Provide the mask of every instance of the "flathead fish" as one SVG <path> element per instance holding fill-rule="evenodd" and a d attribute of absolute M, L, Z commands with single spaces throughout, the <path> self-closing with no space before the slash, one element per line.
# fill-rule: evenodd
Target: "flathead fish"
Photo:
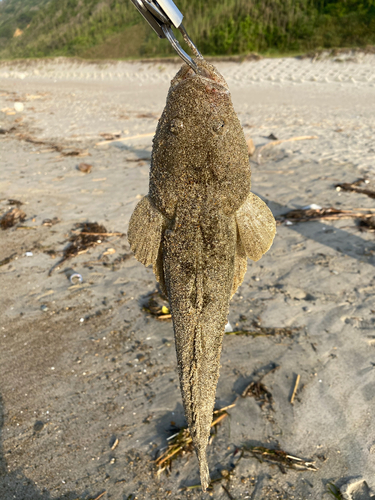
<path fill-rule="evenodd" d="M 157 280 L 169 300 L 172 315 L 181 391 L 186 418 L 198 458 L 202 489 L 206 490 L 210 481 L 206 452 L 212 420 L 219 371 L 222 342 L 231 298 L 243 280 L 246 271 L 247 257 L 256 261 L 270 248 L 275 234 L 275 221 L 267 205 L 250 191 L 250 170 L 247 147 L 243 131 L 232 104 L 228 86 L 215 67 L 202 59 L 195 59 L 200 72 L 196 73 L 185 64 L 172 80 L 165 108 L 159 121 L 153 143 L 150 177 L 149 192 L 136 206 L 129 223 L 128 240 L 136 258 L 146 266 L 152 265 Z"/>

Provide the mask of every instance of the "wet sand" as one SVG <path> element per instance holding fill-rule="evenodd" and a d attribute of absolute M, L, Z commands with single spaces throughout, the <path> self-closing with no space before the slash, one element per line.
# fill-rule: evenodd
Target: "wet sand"
<path fill-rule="evenodd" d="M 291 329 L 291 335 L 256 336 L 225 336 L 216 407 L 221 408 L 236 402 L 207 450 L 212 479 L 221 477 L 235 465 L 241 446 L 279 447 L 292 455 L 315 462 L 317 471 L 299 472 L 256 460 L 248 454 L 237 463 L 230 480 L 214 483 L 213 490 L 203 495 L 199 489 L 182 490 L 199 482 L 197 459 L 190 452 L 175 460 L 170 474 L 156 474 L 154 459 L 178 426 L 185 424 L 178 381 L 171 320 L 160 321 L 142 309 L 156 285 L 152 272 L 133 259 L 126 236 L 114 235 L 48 273 L 59 260 L 75 224 L 89 221 L 103 224 L 109 233 L 126 233 L 130 216 L 138 200 L 147 193 L 152 136 L 165 103 L 170 80 L 180 65 L 144 62 L 95 64 L 59 59 L 52 61 L 0 63 L 0 217 L 11 208 L 8 199 L 19 200 L 27 219 L 0 233 L 0 500 L 94 499 L 104 492 L 103 499 L 228 499 L 223 484 L 235 499 L 328 499 L 327 484 L 332 481 L 351 500 L 370 500 L 375 494 L 375 385 L 374 381 L 375 345 L 375 234 L 361 231 L 352 219 L 279 225 L 273 247 L 257 264 L 249 261 L 245 281 L 231 302 L 229 320 L 236 329 L 254 330 L 254 323 L 267 327 Z M 334 184 L 368 178 L 367 188 L 375 189 L 375 76 L 373 55 L 347 55 L 338 60 L 267 59 L 240 63 L 220 61 L 217 66 L 230 85 L 234 104 L 247 137 L 252 137 L 259 151 L 271 133 L 279 139 L 317 135 L 317 139 L 286 142 L 251 157 L 253 191 L 267 202 L 275 215 L 313 204 L 343 209 L 374 208 L 374 200 L 362 194 L 337 191 Z M 240 397 L 244 389 L 276 365 L 280 367 L 261 380 L 272 395 L 273 405 L 264 405 L 253 397 Z M 83 276 L 82 284 L 71 284 L 64 271 L 70 267 Z M 81 161 L 93 166 L 89 175 L 76 170 Z M 289 403 L 298 374 L 300 379 L 294 404 Z M 61 222 L 43 226 L 43 221 L 57 217 Z M 23 103 L 23 111 L 15 112 L 15 102 Z"/>

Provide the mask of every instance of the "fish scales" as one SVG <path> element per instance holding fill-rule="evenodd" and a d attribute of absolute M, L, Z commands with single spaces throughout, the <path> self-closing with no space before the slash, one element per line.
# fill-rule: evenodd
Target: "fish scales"
<path fill-rule="evenodd" d="M 257 261 L 271 246 L 275 232 L 275 221 L 266 204 L 250 192 L 250 170 L 246 143 L 242 128 L 233 107 L 226 82 L 214 67 L 204 60 L 196 59 L 199 71 L 197 75 L 185 64 L 172 81 L 164 111 L 159 121 L 153 143 L 149 192 L 137 205 L 129 223 L 128 238 L 136 258 L 146 265 L 152 265 L 157 279 L 169 299 L 173 322 L 181 392 L 186 417 L 199 463 L 202 488 L 206 490 L 210 481 L 206 453 L 213 413 L 220 363 L 221 348 L 231 297 L 241 283 L 245 274 L 247 257 Z"/>

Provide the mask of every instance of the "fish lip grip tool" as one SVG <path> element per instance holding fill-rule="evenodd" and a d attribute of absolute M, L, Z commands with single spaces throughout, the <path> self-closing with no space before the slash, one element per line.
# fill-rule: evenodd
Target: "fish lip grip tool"
<path fill-rule="evenodd" d="M 182 23 L 183 18 L 182 14 L 172 0 L 131 0 L 134 5 L 146 20 L 155 32 L 161 38 L 167 38 L 170 43 L 179 56 L 197 73 L 198 69 L 196 64 L 192 58 L 184 51 L 173 33 L 172 26 L 178 29 L 182 33 L 184 40 L 198 58 L 203 58 L 198 50 L 188 35 Z"/>

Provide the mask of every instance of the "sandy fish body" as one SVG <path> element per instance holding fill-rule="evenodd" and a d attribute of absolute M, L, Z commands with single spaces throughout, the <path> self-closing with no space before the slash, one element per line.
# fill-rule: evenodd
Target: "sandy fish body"
<path fill-rule="evenodd" d="M 219 372 L 222 341 L 231 297 L 242 282 L 246 269 L 247 257 L 257 261 L 271 246 L 275 232 L 275 221 L 268 207 L 257 197 L 250 192 L 250 170 L 246 143 L 242 129 L 233 107 L 226 82 L 212 65 L 198 58 L 199 74 L 195 73 L 185 64 L 172 81 L 165 108 L 159 122 L 153 142 L 149 194 L 138 203 L 129 222 L 128 239 L 136 258 L 145 265 L 152 265 L 157 279 L 169 299 L 172 315 L 181 390 L 185 413 L 199 462 L 202 489 L 206 490 L 210 481 L 206 455 Z"/>

